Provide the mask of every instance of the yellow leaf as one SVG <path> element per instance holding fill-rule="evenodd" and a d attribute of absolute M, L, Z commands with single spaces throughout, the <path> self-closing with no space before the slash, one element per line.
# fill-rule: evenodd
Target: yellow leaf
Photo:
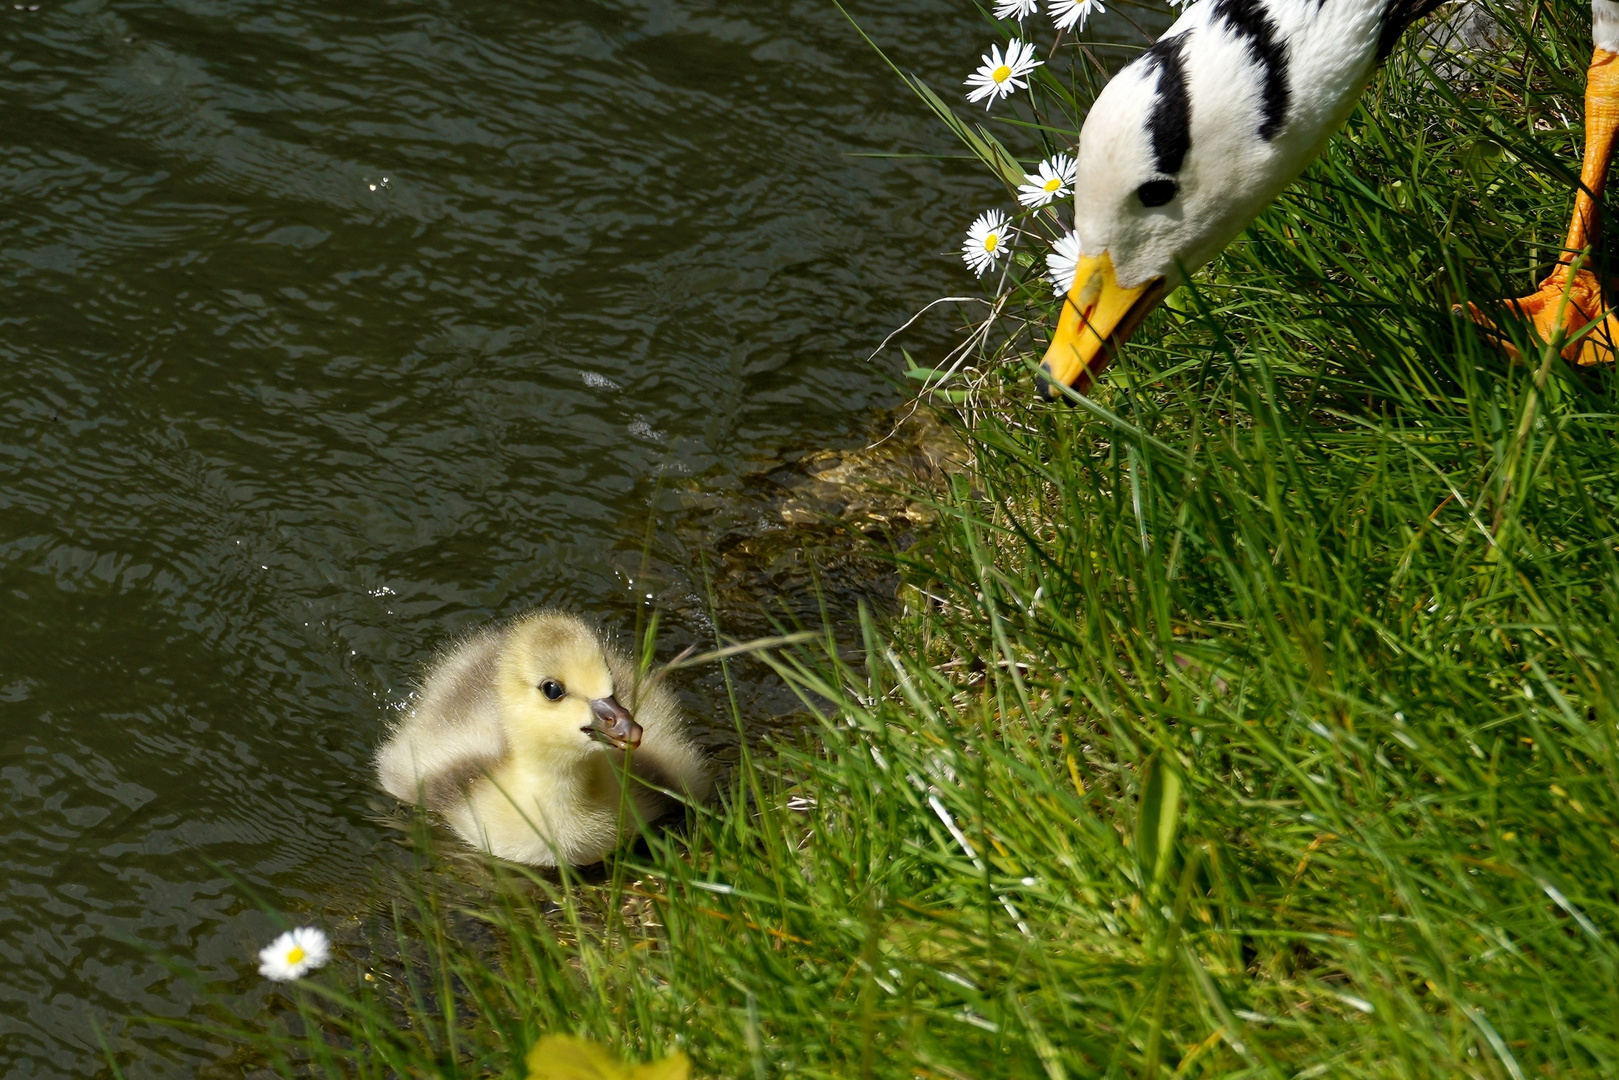
<path fill-rule="evenodd" d="M 573 1036 L 552 1034 L 541 1038 L 531 1049 L 526 1059 L 529 1070 L 529 1080 L 627 1080 L 628 1071 L 618 1059 L 596 1044 Z"/>
<path fill-rule="evenodd" d="M 625 1065 L 610 1052 L 597 1044 L 574 1036 L 553 1034 L 542 1037 L 527 1054 L 528 1080 L 688 1080 L 691 1065 L 684 1053 L 679 1052 L 655 1062 L 637 1065 Z"/>

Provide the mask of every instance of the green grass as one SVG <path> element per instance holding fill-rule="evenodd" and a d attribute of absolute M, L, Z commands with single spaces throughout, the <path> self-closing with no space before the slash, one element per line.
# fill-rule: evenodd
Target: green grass
<path fill-rule="evenodd" d="M 725 800 L 584 880 L 425 864 L 405 885 L 370 959 L 341 961 L 290 995 L 298 1009 L 251 1021 L 245 1038 L 289 1076 L 521 1076 L 526 1048 L 546 1032 L 583 1033 L 641 1061 L 684 1047 L 702 1075 L 733 1077 L 1523 1077 L 1619 1075 L 1619 778 L 1618 405 L 1612 373 L 1575 372 L 1519 339 L 1536 361 L 1514 366 L 1449 313 L 1452 301 L 1528 292 L 1556 250 L 1571 202 L 1581 78 L 1588 54 L 1584 8 L 1552 0 L 1505 19 L 1514 39 L 1462 94 L 1433 84 L 1407 49 L 1378 80 L 1343 137 L 1232 249 L 1148 325 L 1084 410 L 1034 405 L 1027 363 L 1050 307 L 1049 287 L 1009 277 L 1006 305 L 952 378 L 965 395 L 975 465 L 941 499 L 937 531 L 903 555 L 906 608 L 775 660 L 814 718 L 801 744 L 745 753 Z M 1039 153 L 1026 127 L 998 132 L 1028 162 Z"/>

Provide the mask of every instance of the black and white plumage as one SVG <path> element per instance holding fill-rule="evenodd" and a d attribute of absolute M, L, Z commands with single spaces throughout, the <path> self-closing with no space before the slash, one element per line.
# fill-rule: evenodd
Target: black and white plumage
<path fill-rule="evenodd" d="M 1047 393 L 1057 394 L 1051 383 L 1082 385 L 1104 365 L 1157 300 L 1217 254 L 1322 151 L 1326 142 L 1345 122 L 1374 71 L 1409 25 L 1437 7 L 1441 0 L 1196 0 L 1154 45 L 1116 75 L 1097 97 L 1079 136 L 1074 225 L 1082 257 L 1044 364 Z M 1593 0 L 1594 35 L 1599 49 L 1619 50 L 1619 1 Z"/>

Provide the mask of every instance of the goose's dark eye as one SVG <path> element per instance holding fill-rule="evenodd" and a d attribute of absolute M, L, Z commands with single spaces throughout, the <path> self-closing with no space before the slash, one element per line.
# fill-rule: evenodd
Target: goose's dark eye
<path fill-rule="evenodd" d="M 559 700 L 564 697 L 566 692 L 563 686 L 557 681 L 548 679 L 542 682 L 540 686 L 540 690 L 548 700 L 555 701 Z"/>
<path fill-rule="evenodd" d="M 1178 186 L 1174 180 L 1160 179 L 1146 182 L 1139 186 L 1136 193 L 1143 206 L 1148 207 L 1162 206 L 1172 200 L 1178 194 Z"/>

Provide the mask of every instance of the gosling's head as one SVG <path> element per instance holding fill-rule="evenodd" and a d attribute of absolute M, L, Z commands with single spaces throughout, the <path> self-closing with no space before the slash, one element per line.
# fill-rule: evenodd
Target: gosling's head
<path fill-rule="evenodd" d="M 577 617 L 554 613 L 541 613 L 524 617 L 512 626 L 500 658 L 499 693 L 514 739 L 553 754 L 582 754 L 610 747 L 621 750 L 640 745 L 642 729 L 616 698 L 614 681 L 603 646 L 591 628 Z"/>

